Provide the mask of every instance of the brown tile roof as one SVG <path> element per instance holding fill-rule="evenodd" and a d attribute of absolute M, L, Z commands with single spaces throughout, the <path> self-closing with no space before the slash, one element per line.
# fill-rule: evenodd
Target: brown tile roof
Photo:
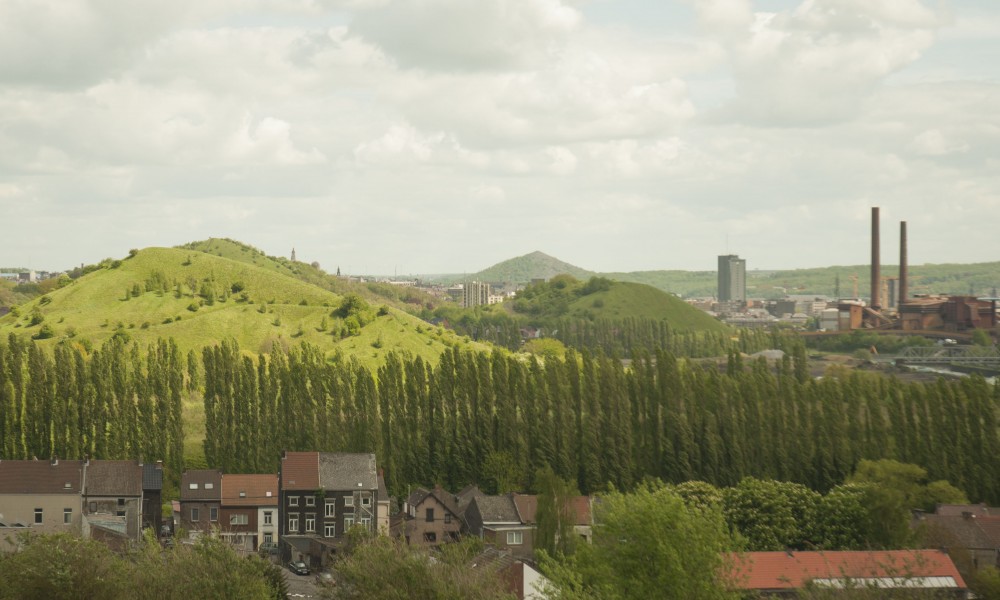
<path fill-rule="evenodd" d="M 54 462 L 47 460 L 0 460 L 0 494 L 80 494 L 82 482 L 83 461 L 75 460 L 59 460 Z"/>
<path fill-rule="evenodd" d="M 456 496 L 445 490 L 441 486 L 437 486 L 432 490 L 418 487 L 407 499 L 407 504 L 417 509 L 428 497 L 434 497 L 449 511 L 457 517 L 462 518 L 462 515 L 459 510 Z"/>
<path fill-rule="evenodd" d="M 574 525 L 582 526 L 591 525 L 592 522 L 590 496 L 576 496 L 571 500 L 575 516 Z"/>
<path fill-rule="evenodd" d="M 319 452 L 286 452 L 281 461 L 280 472 L 282 490 L 316 490 L 320 488 L 319 477 Z"/>
<path fill-rule="evenodd" d="M 855 580 L 878 578 L 927 578 L 931 577 L 950 578 L 955 582 L 953 588 L 965 589 L 966 585 L 954 564 L 945 552 L 937 550 L 899 550 L 893 551 L 799 552 L 751 552 L 740 555 L 731 555 L 735 578 L 734 584 L 738 589 L 759 590 L 800 589 L 809 581 L 819 579 L 843 580 L 849 578 Z"/>
<path fill-rule="evenodd" d="M 221 500 L 223 506 L 276 506 L 278 502 L 278 478 L 276 474 L 223 474 L 222 479 L 222 491 Z"/>
<path fill-rule="evenodd" d="M 88 496 L 138 496 L 142 495 L 143 473 L 142 465 L 134 461 L 106 460 L 91 460 L 86 469 L 86 480 L 84 494 Z"/>
<path fill-rule="evenodd" d="M 536 523 L 536 517 L 538 502 L 537 496 L 531 495 L 513 494 L 513 500 L 515 505 L 520 516 L 520 522 L 527 524 L 532 524 Z"/>
<path fill-rule="evenodd" d="M 181 490 L 180 491 L 181 501 L 212 500 L 221 500 L 221 483 L 222 475 L 220 471 L 216 470 L 189 470 L 182 474 Z M 192 483 L 197 487 L 192 489 Z"/>

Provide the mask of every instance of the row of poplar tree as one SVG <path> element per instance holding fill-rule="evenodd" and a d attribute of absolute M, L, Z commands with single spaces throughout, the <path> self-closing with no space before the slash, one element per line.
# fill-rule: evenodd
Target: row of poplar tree
<path fill-rule="evenodd" d="M 0 345 L 0 450 L 3 458 L 47 457 L 164 460 L 178 474 L 183 468 L 182 397 L 187 387 L 205 390 L 205 455 L 208 466 L 230 472 L 275 472 L 283 450 L 375 452 L 393 494 L 403 494 L 410 485 L 440 483 L 454 490 L 473 482 L 493 491 L 535 488 L 534 475 L 546 467 L 587 493 L 609 488 L 630 489 L 647 476 L 675 483 L 698 479 L 719 486 L 733 486 L 746 476 L 797 482 L 824 493 L 844 480 L 861 459 L 887 458 L 920 465 L 935 479 L 948 479 L 976 501 L 1000 502 L 1000 445 L 996 417 L 1000 389 L 977 377 L 921 385 L 859 372 L 834 372 L 818 380 L 810 377 L 801 345 L 774 366 L 759 359 L 746 364 L 739 353 L 731 352 L 727 368 L 703 367 L 665 351 L 634 351 L 630 366 L 601 353 L 568 351 L 564 359 L 449 349 L 436 364 L 394 353 L 374 372 L 350 358 L 330 357 L 308 344 L 251 358 L 232 341 L 204 349 L 200 362 L 193 352 L 184 359 L 172 341 L 160 340 L 144 351 L 116 340 L 91 353 L 62 343 L 50 353 L 16 335 Z"/>
<path fill-rule="evenodd" d="M 188 372 L 188 361 L 182 356 L 173 340 L 159 340 L 142 352 L 137 345 L 127 345 L 117 337 L 91 353 L 78 346 L 59 344 L 50 353 L 32 342 L 12 334 L 5 343 L 0 339 L 0 458 L 11 459 L 50 458 L 79 459 L 85 457 L 108 459 L 162 460 L 177 474 L 183 469 L 182 397 L 186 386 L 193 383 Z"/>
<path fill-rule="evenodd" d="M 533 474 L 546 466 L 587 493 L 609 488 L 628 489 L 647 476 L 675 483 L 698 479 L 719 486 L 733 486 L 746 476 L 797 482 L 824 493 L 844 480 L 861 460 L 886 458 L 924 466 L 932 478 L 949 480 L 977 500 L 1000 502 L 1000 463 L 992 459 L 1000 452 L 996 413 L 1000 390 L 979 377 L 921 385 L 859 372 L 835 372 L 816 380 L 809 375 L 802 347 L 773 366 L 760 359 L 747 363 L 734 351 L 724 371 L 696 366 L 665 351 L 637 352 L 629 369 L 613 357 L 570 350 L 564 360 L 541 360 L 497 351 L 490 354 L 451 349 L 435 364 L 392 353 L 375 374 L 352 360 L 329 359 L 309 344 L 250 359 L 232 342 L 204 350 L 207 461 L 229 472 L 275 470 L 281 449 L 376 452 L 392 493 L 403 493 L 409 485 L 442 483 L 454 490 L 473 482 L 494 490 L 534 489 Z"/>

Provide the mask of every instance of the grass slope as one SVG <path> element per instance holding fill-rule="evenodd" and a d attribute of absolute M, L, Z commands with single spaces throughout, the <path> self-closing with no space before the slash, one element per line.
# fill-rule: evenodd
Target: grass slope
<path fill-rule="evenodd" d="M 469 343 L 472 347 L 486 349 L 445 331 L 439 331 L 407 313 L 389 307 L 376 317 L 376 305 L 370 309 L 370 320 L 353 336 L 341 337 L 344 321 L 330 314 L 342 303 L 342 296 L 269 268 L 214 255 L 169 248 L 148 248 L 112 267 L 90 273 L 57 290 L 19 306 L 17 313 L 0 318 L 0 334 L 36 335 L 46 324 L 54 331 L 54 337 L 39 342 L 48 346 L 61 340 L 88 341 L 97 346 L 120 331 L 144 346 L 159 337 L 174 338 L 182 350 L 197 349 L 227 338 L 235 338 L 246 352 L 264 352 L 275 342 L 288 346 L 308 341 L 331 353 L 339 349 L 370 365 L 379 365 L 390 350 L 407 350 L 434 363 L 447 346 Z M 198 295 L 206 285 L 213 290 L 214 303 L 209 305 Z M 142 291 L 135 298 L 129 293 L 136 285 Z M 42 316 L 42 323 L 30 324 L 35 314 Z M 146 291 L 146 281 L 154 281 L 152 291 Z"/>
<path fill-rule="evenodd" d="M 525 283 L 529 282 L 533 279 L 549 279 L 560 274 L 568 274 L 578 279 L 587 279 L 596 274 L 538 251 L 527 254 L 501 262 L 479 272 L 463 278 L 452 276 L 457 282 L 463 279 L 490 282 L 502 282 Z"/>
<path fill-rule="evenodd" d="M 579 298 L 569 304 L 568 316 L 599 319 L 611 319 L 642 318 L 658 320 L 665 319 L 675 331 L 726 331 L 725 325 L 702 311 L 692 307 L 678 298 L 648 285 L 628 282 L 614 282 L 608 290 L 598 291 Z"/>

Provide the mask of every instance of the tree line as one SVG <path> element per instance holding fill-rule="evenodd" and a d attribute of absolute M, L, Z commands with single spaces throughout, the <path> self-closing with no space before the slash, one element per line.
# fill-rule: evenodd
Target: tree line
<path fill-rule="evenodd" d="M 599 353 L 568 351 L 564 361 L 497 352 L 490 354 L 451 349 L 435 365 L 393 352 L 375 373 L 348 358 L 329 359 L 309 344 L 249 359 L 231 341 L 205 350 L 206 454 L 209 464 L 231 472 L 275 469 L 282 449 L 376 452 L 392 493 L 401 494 L 411 485 L 441 483 L 455 490 L 475 482 L 494 492 L 534 488 L 534 474 L 547 467 L 586 493 L 612 488 L 629 489 L 648 476 L 673 484 L 697 479 L 719 486 L 734 486 L 746 476 L 800 483 L 823 493 L 844 481 L 862 459 L 892 459 L 925 467 L 932 478 L 949 480 L 977 500 L 1000 502 L 1000 466 L 992 459 L 1000 448 L 995 415 L 1000 392 L 979 376 L 920 385 L 860 372 L 832 371 L 820 379 L 810 378 L 803 348 L 772 366 L 762 358 L 746 364 L 739 353 L 731 351 L 727 369 L 704 368 L 662 350 L 638 353 L 627 370 L 618 359 Z"/>
<path fill-rule="evenodd" d="M 116 337 L 90 353 L 78 345 L 60 344 L 50 353 L 30 341 L 11 334 L 6 342 L 0 341 L 0 459 L 50 458 L 79 459 L 83 458 L 161 460 L 175 473 L 181 473 L 183 464 L 182 391 L 191 381 L 187 363 L 172 340 L 161 339 L 141 352 L 137 345 L 128 345 Z"/>
<path fill-rule="evenodd" d="M 587 493 L 608 489 L 630 489 L 649 476 L 674 484 L 697 479 L 718 486 L 734 486 L 746 476 L 794 482 L 824 493 L 842 482 L 862 459 L 888 458 L 922 466 L 933 479 L 948 479 L 976 501 L 1000 502 L 1000 470 L 996 410 L 1000 392 L 978 376 L 922 385 L 860 372 L 831 371 L 821 379 L 810 378 L 804 348 L 770 366 L 763 358 L 748 363 L 734 350 L 724 370 L 684 360 L 665 350 L 637 351 L 628 369 L 615 356 L 569 349 L 564 359 L 449 349 L 434 366 L 422 359 L 391 352 L 376 372 L 345 356 L 328 357 L 309 344 L 251 357 L 230 340 L 183 358 L 172 341 L 160 340 L 144 351 L 115 339 L 89 354 L 78 346 L 59 344 L 51 354 L 16 336 L 0 344 L 0 447 L 4 458 L 50 457 L 164 460 L 178 473 L 183 467 L 182 393 L 187 386 L 204 389 L 206 465 L 229 472 L 276 472 L 282 450 L 376 452 L 392 494 L 401 495 L 411 486 L 440 483 L 454 490 L 474 482 L 493 492 L 536 489 L 535 474 L 546 467 Z"/>

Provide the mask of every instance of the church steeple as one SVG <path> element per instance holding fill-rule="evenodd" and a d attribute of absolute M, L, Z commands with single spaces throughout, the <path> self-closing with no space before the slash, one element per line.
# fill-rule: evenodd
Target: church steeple
<path fill-rule="evenodd" d="M 294 247 L 293 246 L 291 253 L 291 261 L 294 262 L 296 261 L 296 252 Z"/>

